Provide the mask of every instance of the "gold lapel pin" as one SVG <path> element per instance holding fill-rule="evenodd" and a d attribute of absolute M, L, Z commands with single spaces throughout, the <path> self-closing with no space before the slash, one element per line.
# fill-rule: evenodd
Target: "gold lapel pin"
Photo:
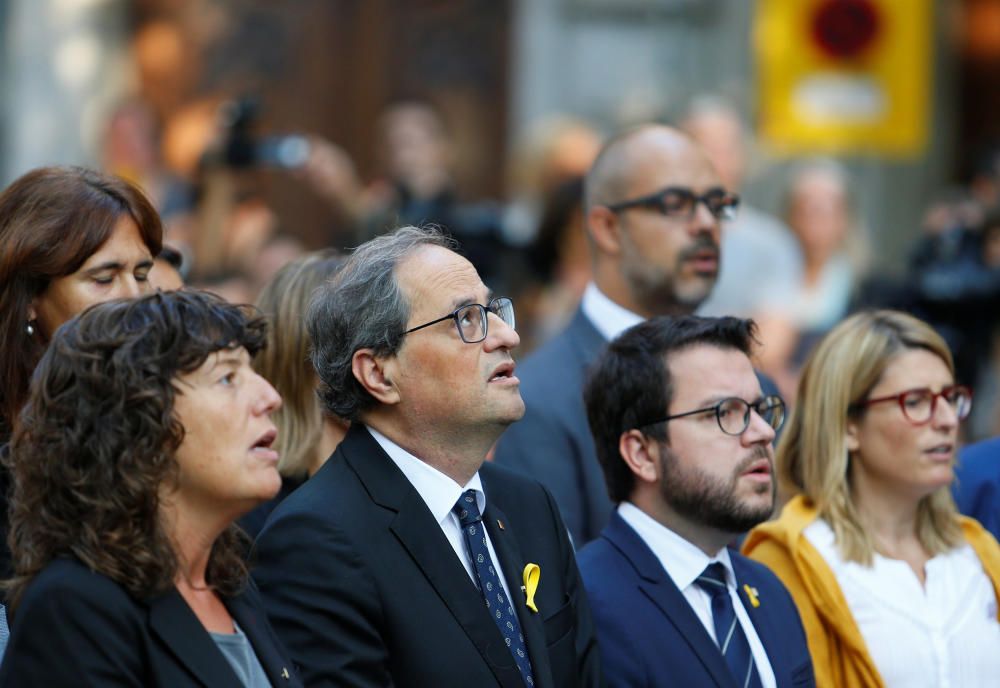
<path fill-rule="evenodd" d="M 283 667 L 282 670 L 281 675 L 285 680 L 289 680 L 290 676 L 288 671 L 286 667 Z"/>
<path fill-rule="evenodd" d="M 759 595 L 758 590 L 754 587 L 749 586 L 748 584 L 744 584 L 743 588 L 752 606 L 752 607 L 756 608 L 760 606 L 760 602 L 758 596 Z"/>
<path fill-rule="evenodd" d="M 497 522 L 497 524 L 500 530 L 504 530 L 505 528 L 503 523 L 502 520 L 498 519 Z"/>

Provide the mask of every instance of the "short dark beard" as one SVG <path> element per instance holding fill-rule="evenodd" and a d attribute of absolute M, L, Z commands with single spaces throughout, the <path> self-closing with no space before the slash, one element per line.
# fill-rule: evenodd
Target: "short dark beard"
<path fill-rule="evenodd" d="M 661 494 L 667 505 L 676 513 L 694 523 L 712 528 L 725 533 L 742 534 L 768 519 L 773 512 L 776 498 L 776 491 L 773 481 L 770 488 L 772 493 L 771 503 L 766 509 L 746 506 L 738 501 L 736 492 L 739 476 L 754 462 L 762 458 L 770 459 L 764 447 L 757 446 L 751 455 L 737 466 L 728 482 L 722 483 L 703 473 L 695 471 L 685 473 L 679 470 L 677 456 L 665 445 L 661 445 Z M 761 484 L 761 491 L 768 488 Z"/>
<path fill-rule="evenodd" d="M 651 317 L 661 315 L 685 315 L 692 314 L 710 294 L 715 284 L 714 280 L 703 293 L 693 298 L 679 295 L 676 288 L 676 274 L 680 272 L 685 261 L 700 251 L 707 248 L 718 251 L 718 246 L 712 238 L 701 234 L 694 244 L 678 254 L 676 263 L 671 271 L 649 264 L 642 258 L 634 255 L 635 247 L 631 245 L 626 246 L 626 258 L 622 266 L 625 280 L 633 300 Z"/>

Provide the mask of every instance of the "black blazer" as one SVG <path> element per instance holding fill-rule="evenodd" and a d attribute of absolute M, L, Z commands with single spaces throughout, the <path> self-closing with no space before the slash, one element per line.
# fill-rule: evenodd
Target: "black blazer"
<path fill-rule="evenodd" d="M 88 686 L 183 687 L 240 688 L 241 684 L 221 651 L 176 589 L 147 601 L 136 601 L 120 585 L 101 574 L 90 571 L 76 559 L 60 558 L 50 563 L 30 584 L 13 620 L 10 639 L 0 670 L 0 687 L 42 686 L 49 688 Z M 257 591 L 251 582 L 243 594 L 223 600 L 228 610 L 245 633 L 273 687 L 298 687 L 302 685 L 265 617 Z"/>
<path fill-rule="evenodd" d="M 255 575 L 270 618 L 309 686 L 411 686 L 415 688 L 462 686 L 523 688 L 523 680 L 475 585 L 418 493 L 363 426 L 355 423 L 342 443 L 321 470 L 276 508 L 255 545 Z M 515 602 L 538 688 L 600 686 L 598 654 L 589 611 L 569 540 L 553 499 L 539 484 L 487 463 L 479 470 L 487 500 L 484 521 Z M 529 611 L 520 588 L 526 563 L 539 564 L 541 573 L 535 600 L 538 612 Z"/>
<path fill-rule="evenodd" d="M 601 536 L 580 552 L 580 566 L 594 614 L 603 663 L 610 686 L 628 688 L 683 686 L 738 688 L 717 646 L 682 593 L 673 582 L 653 552 L 633 529 L 616 512 Z M 744 590 L 741 594 L 744 606 L 766 652 L 779 688 L 814 688 L 815 681 L 807 642 L 797 609 L 788 591 L 770 570 L 730 549 L 729 553 L 737 581 L 752 588 L 759 604 L 755 607 Z"/>

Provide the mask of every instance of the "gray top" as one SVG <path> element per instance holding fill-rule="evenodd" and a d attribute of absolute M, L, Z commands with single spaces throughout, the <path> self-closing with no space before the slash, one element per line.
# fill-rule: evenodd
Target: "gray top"
<path fill-rule="evenodd" d="M 234 634 L 225 634 L 210 632 L 211 637 L 231 666 L 242 684 L 248 688 L 270 688 L 271 684 L 264 671 L 247 637 L 234 620 Z"/>

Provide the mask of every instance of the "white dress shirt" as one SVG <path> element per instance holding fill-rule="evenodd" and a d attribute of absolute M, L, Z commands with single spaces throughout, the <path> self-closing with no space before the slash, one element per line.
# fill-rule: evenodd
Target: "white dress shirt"
<path fill-rule="evenodd" d="M 710 636 L 717 643 L 711 608 L 711 596 L 697 584 L 696 580 L 710 563 L 720 562 L 725 568 L 728 589 L 737 619 L 747 638 L 763 688 L 776 688 L 776 680 L 766 652 L 737 592 L 735 576 L 728 551 L 725 547 L 713 557 L 707 556 L 702 550 L 658 522 L 629 502 L 622 502 L 618 507 L 617 512 L 636 532 L 658 559 L 669 576 L 684 596 Z"/>
<path fill-rule="evenodd" d="M 413 455 L 377 431 L 366 426 L 367 430 L 409 481 L 425 503 L 472 580 L 478 588 L 479 582 L 473 568 L 458 516 L 453 513 L 452 509 L 466 490 L 474 489 L 481 514 L 485 513 L 486 497 L 478 471 L 464 487 L 449 477 Z M 497 566 L 498 577 L 509 600 L 513 600 L 499 560 L 486 528 L 482 530 L 491 557 Z"/>
<path fill-rule="evenodd" d="M 585 289 L 581 302 L 581 309 L 587 318 L 608 342 L 629 328 L 643 321 L 643 317 L 632 312 L 615 303 L 600 291 L 594 282 L 590 282 Z"/>
<path fill-rule="evenodd" d="M 824 520 L 818 519 L 805 528 L 804 535 L 831 568 L 875 664 L 887 687 L 968 688 L 1000 685 L 1000 624 L 997 620 L 997 600 L 990 581 L 973 549 L 966 543 L 926 562 L 924 586 L 906 562 L 875 554 L 872 567 L 844 561 L 836 544 L 833 530 Z"/>

